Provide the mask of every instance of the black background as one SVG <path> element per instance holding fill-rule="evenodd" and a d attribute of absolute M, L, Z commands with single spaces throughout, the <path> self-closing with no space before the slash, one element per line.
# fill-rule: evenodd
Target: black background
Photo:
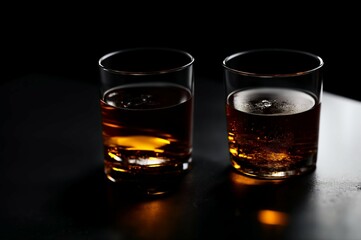
<path fill-rule="evenodd" d="M 10 80 L 29 73 L 38 73 L 65 76 L 76 80 L 98 82 L 97 60 L 104 54 L 111 51 L 130 47 L 155 46 L 179 48 L 189 52 L 196 58 L 195 69 L 196 76 L 204 76 L 217 81 L 222 81 L 221 61 L 228 55 L 238 51 L 255 48 L 272 47 L 290 48 L 308 51 L 321 56 L 325 62 L 325 75 L 324 90 L 351 97 L 359 100 L 360 96 L 357 91 L 360 48 L 359 19 L 356 6 L 335 4 L 299 3 L 283 4 L 255 2 L 251 4 L 242 1 L 205 3 L 198 2 L 176 1 L 162 3 L 150 2 L 116 2 L 112 3 L 94 1 L 81 4 L 63 2 L 59 3 L 35 4 L 14 3 L 10 6 L 4 6 L 3 10 L 5 14 L 2 18 L 2 81 Z"/>

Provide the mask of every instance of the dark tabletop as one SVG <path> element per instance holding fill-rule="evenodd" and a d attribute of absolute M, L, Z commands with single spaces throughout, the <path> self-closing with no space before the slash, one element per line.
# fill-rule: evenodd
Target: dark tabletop
<path fill-rule="evenodd" d="M 182 181 L 179 187 L 170 194 L 155 198 L 144 198 L 135 196 L 106 182 L 103 171 L 100 119 L 97 85 L 51 75 L 28 75 L 0 85 L 0 105 L 1 109 L 0 130 L 0 239 L 105 239 L 244 239 L 355 240 L 361 238 L 361 102 L 325 92 L 322 103 L 319 158 L 316 172 L 286 181 L 268 181 L 248 178 L 234 172 L 228 159 L 222 82 L 196 77 L 193 169 Z"/>

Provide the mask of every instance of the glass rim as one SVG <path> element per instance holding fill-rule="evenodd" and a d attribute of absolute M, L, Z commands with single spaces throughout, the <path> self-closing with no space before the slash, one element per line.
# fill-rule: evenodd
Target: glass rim
<path fill-rule="evenodd" d="M 111 73 L 123 75 L 151 75 L 162 74 L 180 71 L 190 66 L 194 63 L 195 59 L 190 53 L 184 50 L 174 48 L 162 47 L 135 47 L 131 48 L 127 48 L 110 52 L 106 54 L 99 58 L 98 62 L 98 66 L 103 70 Z M 162 70 L 148 71 L 140 71 L 120 70 L 105 66 L 103 62 L 113 56 L 118 55 L 123 53 L 147 51 L 147 50 L 158 51 L 179 54 L 180 56 L 184 56 L 189 59 L 183 64 L 179 64 L 179 66 L 170 68 L 166 68 Z"/>
<path fill-rule="evenodd" d="M 257 49 L 253 49 L 237 52 L 226 57 L 224 59 L 222 62 L 222 66 L 226 69 L 232 72 L 243 75 L 248 76 L 269 78 L 276 77 L 288 77 L 306 75 L 310 73 L 314 72 L 323 67 L 324 63 L 323 59 L 319 56 L 310 52 L 299 50 L 287 48 L 259 48 Z M 232 67 L 228 66 L 228 62 L 240 56 L 255 53 L 259 53 L 262 52 L 273 52 L 294 53 L 305 56 L 308 56 L 319 62 L 314 67 L 303 71 L 298 71 L 287 73 L 259 73 L 250 71 L 246 71 L 242 70 Z"/>

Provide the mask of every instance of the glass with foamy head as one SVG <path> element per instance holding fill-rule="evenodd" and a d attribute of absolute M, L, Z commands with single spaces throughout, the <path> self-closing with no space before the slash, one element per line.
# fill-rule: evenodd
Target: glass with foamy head
<path fill-rule="evenodd" d="M 232 166 L 239 172 L 248 176 L 266 179 L 282 179 L 305 174 L 313 171 L 316 167 L 318 148 L 319 128 L 323 79 L 322 75 L 323 61 L 319 56 L 307 52 L 289 49 L 255 49 L 232 54 L 224 59 L 223 64 L 226 95 L 226 110 L 229 153 Z"/>

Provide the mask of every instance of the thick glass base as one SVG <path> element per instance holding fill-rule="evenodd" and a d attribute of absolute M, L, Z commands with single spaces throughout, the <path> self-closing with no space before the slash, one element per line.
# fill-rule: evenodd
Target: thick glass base
<path fill-rule="evenodd" d="M 244 175 L 255 178 L 272 180 L 285 179 L 293 177 L 307 174 L 314 171 L 316 168 L 316 163 L 307 161 L 302 165 L 298 164 L 292 165 L 288 165 L 283 167 L 278 165 L 272 164 L 266 166 L 252 165 L 247 161 L 243 162 L 238 159 L 237 161 L 232 159 L 231 162 L 234 169 L 238 172 Z"/>
<path fill-rule="evenodd" d="M 191 169 L 192 163 L 191 158 L 188 161 L 184 163 L 153 166 L 144 166 L 133 165 L 123 166 L 113 162 L 109 162 L 105 161 L 105 174 L 108 180 L 118 185 L 120 188 L 129 193 L 137 195 L 145 195 L 150 196 L 163 195 L 175 191 L 183 178 Z"/>

